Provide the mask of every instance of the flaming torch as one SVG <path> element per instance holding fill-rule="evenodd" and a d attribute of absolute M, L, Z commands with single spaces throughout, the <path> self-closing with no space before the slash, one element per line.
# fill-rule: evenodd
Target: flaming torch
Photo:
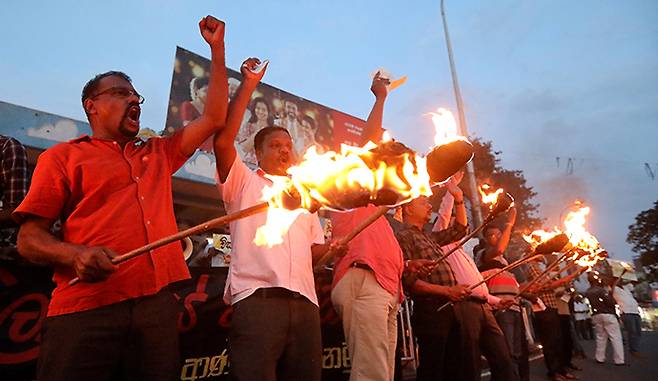
<path fill-rule="evenodd" d="M 306 151 L 302 162 L 288 170 L 289 176 L 268 176 L 272 181 L 272 185 L 264 189 L 263 202 L 246 209 L 209 221 L 114 258 L 112 262 L 116 264 L 193 234 L 198 234 L 208 230 L 257 213 L 268 211 L 267 223 L 258 229 L 254 242 L 258 245 L 272 246 L 281 242 L 281 237 L 300 213 L 313 212 L 321 208 L 336 211 L 346 211 L 371 204 L 381 206 L 379 213 L 384 214 L 388 208 L 400 205 L 422 195 L 431 195 L 431 187 L 446 181 L 473 157 L 473 146 L 466 140 L 461 138 L 447 141 L 431 150 L 426 157 L 422 157 L 401 143 L 392 140 L 376 144 L 369 142 L 363 147 L 353 147 L 342 144 L 340 153 L 330 151 L 320 154 L 313 145 Z M 348 241 L 368 225 L 364 225 L 348 237 Z M 80 280 L 76 277 L 69 284 L 75 284 Z"/>
<path fill-rule="evenodd" d="M 439 258 L 434 260 L 434 264 L 431 268 L 432 272 L 439 262 L 444 260 L 451 255 L 458 249 L 475 236 L 494 220 L 499 215 L 505 212 L 514 205 L 514 199 L 510 194 L 505 192 L 501 188 L 495 192 L 496 196 L 494 199 L 487 194 L 487 198 L 490 210 L 483 223 L 466 236 L 462 238 L 462 240 Z"/>
<path fill-rule="evenodd" d="M 590 212 L 590 208 L 582 205 L 580 202 L 576 202 L 574 206 L 578 209 L 569 212 L 564 221 L 565 228 L 564 233 L 556 228 L 552 231 L 537 230 L 526 236 L 524 234 L 524 239 L 532 245 L 540 244 L 551 237 L 558 234 L 566 234 L 569 238 L 569 242 L 566 248 L 568 250 L 534 279 L 525 285 L 519 294 L 523 293 L 539 282 L 546 275 L 558 267 L 562 262 L 571 261 L 577 265 L 583 267 L 581 271 L 588 271 L 599 261 L 604 258 L 608 254 L 601 247 L 597 239 L 585 229 L 586 217 Z"/>
<path fill-rule="evenodd" d="M 541 244 L 536 246 L 531 254 L 521 258 L 514 262 L 500 269 L 485 277 L 481 281 L 469 286 L 468 290 L 471 291 L 475 290 L 476 288 L 494 278 L 502 273 L 513 269 L 537 259 L 541 256 L 562 250 L 568 243 L 568 237 L 564 234 L 557 234 Z M 446 302 L 436 310 L 439 312 L 445 308 L 454 304 L 453 302 Z"/>

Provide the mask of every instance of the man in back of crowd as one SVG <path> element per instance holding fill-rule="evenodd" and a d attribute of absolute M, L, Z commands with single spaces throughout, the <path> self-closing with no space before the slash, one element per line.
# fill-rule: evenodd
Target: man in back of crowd
<path fill-rule="evenodd" d="M 613 351 L 613 361 L 615 365 L 621 366 L 625 365 L 624 360 L 624 352 L 621 332 L 615 309 L 616 302 L 609 290 L 604 285 L 601 275 L 592 270 L 588 275 L 588 279 L 590 286 L 585 294 L 590 302 L 592 309 L 592 319 L 594 326 L 596 345 L 595 358 L 597 363 L 601 364 L 605 363 L 606 351 L 608 340 L 611 342 Z"/>
<path fill-rule="evenodd" d="M 11 215 L 15 208 L 21 203 L 28 191 L 29 183 L 27 164 L 27 156 L 24 146 L 17 140 L 8 136 L 0 135 L 0 260 L 15 260 L 19 258 L 16 248 L 16 237 L 18 230 L 17 222 L 12 219 Z"/>
<path fill-rule="evenodd" d="M 630 281 L 620 285 L 621 275 L 615 282 L 612 288 L 613 292 L 613 296 L 620 308 L 622 314 L 621 318 L 624 325 L 625 330 L 627 334 L 629 350 L 630 354 L 635 357 L 644 357 L 640 351 L 641 325 L 641 318 L 639 314 L 639 306 L 632 293 L 633 289 L 633 285 Z"/>

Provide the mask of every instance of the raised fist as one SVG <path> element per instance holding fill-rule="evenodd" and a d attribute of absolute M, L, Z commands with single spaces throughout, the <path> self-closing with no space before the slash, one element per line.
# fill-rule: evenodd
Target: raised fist
<path fill-rule="evenodd" d="M 199 23 L 200 31 L 205 41 L 209 44 L 211 48 L 222 46 L 224 42 L 225 23 L 212 16 L 208 15 L 202 19 Z"/>
<path fill-rule="evenodd" d="M 377 72 L 374 77 L 371 86 L 371 90 L 377 99 L 384 98 L 387 96 L 388 92 L 387 86 L 389 85 L 390 81 L 388 78 L 383 78 L 380 76 L 380 72 Z"/>

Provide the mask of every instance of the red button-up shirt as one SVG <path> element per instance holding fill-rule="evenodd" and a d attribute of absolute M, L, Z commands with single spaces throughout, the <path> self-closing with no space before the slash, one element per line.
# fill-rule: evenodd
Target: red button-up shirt
<path fill-rule="evenodd" d="M 178 231 L 173 210 L 171 176 L 187 159 L 181 152 L 180 133 L 168 138 L 152 138 L 147 141 L 136 139 L 122 147 L 114 141 L 85 136 L 54 146 L 40 155 L 27 196 L 14 212 L 14 218 L 20 221 L 31 215 L 51 219 L 62 219 L 62 241 L 89 246 L 106 246 L 120 255 Z M 48 316 L 58 315 L 87 310 L 129 299 L 153 294 L 170 283 L 188 278 L 189 273 L 183 257 L 180 243 L 175 242 L 120 264 L 119 269 L 105 281 L 94 283 L 81 282 L 73 286 L 67 284 L 76 275 L 71 267 L 55 267 L 54 279 L 57 286 L 52 295 Z"/>
<path fill-rule="evenodd" d="M 372 225 L 367 227 L 348 244 L 348 253 L 343 257 L 339 259 L 335 266 L 332 288 L 336 285 L 349 269 L 352 263 L 357 262 L 367 264 L 373 271 L 376 279 L 382 288 L 395 296 L 401 289 L 401 278 L 404 267 L 402 251 L 390 225 L 384 216 L 380 216 Z M 331 214 L 333 232 L 333 236 L 339 238 L 347 235 L 363 220 L 367 218 L 372 214 L 377 212 L 378 208 L 372 204 L 346 212 L 335 212 Z"/>

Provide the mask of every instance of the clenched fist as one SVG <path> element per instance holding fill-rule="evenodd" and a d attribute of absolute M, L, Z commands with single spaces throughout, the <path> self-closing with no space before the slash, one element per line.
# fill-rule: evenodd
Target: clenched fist
<path fill-rule="evenodd" d="M 88 282 L 95 282 L 104 280 L 111 274 L 119 268 L 110 260 L 117 255 L 110 249 L 103 247 L 87 247 L 76 254 L 73 260 L 73 267 L 80 280 Z"/>
<path fill-rule="evenodd" d="M 225 23 L 212 16 L 208 15 L 202 19 L 199 23 L 200 31 L 205 41 L 209 44 L 211 48 L 222 47 L 224 42 Z"/>

